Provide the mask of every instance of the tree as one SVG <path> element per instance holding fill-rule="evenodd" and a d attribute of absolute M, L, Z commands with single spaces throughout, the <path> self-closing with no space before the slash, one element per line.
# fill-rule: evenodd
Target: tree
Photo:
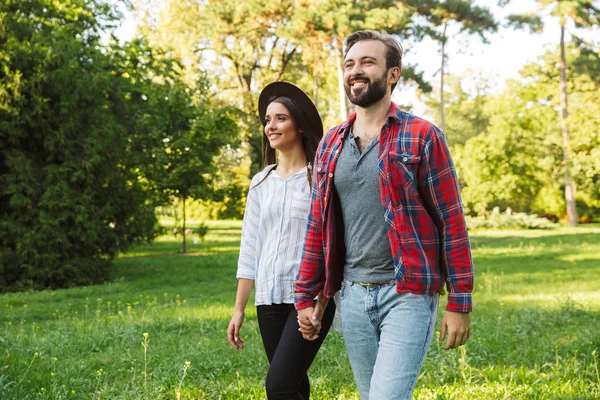
<path fill-rule="evenodd" d="M 590 44 L 574 36 L 572 43 L 565 48 L 566 61 L 570 67 L 570 72 L 567 78 L 567 89 L 569 93 L 569 120 L 570 172 L 574 183 L 577 188 L 576 199 L 577 215 L 584 221 L 589 221 L 600 216 L 600 170 L 595 156 L 600 148 L 600 140 L 597 127 L 600 126 L 600 107 L 594 99 L 600 92 L 600 54 L 597 44 Z M 554 110 L 559 109 L 561 99 L 556 89 L 556 83 L 560 78 L 560 49 L 548 51 L 537 62 L 526 66 L 522 72 L 524 79 L 520 89 L 513 95 L 524 99 L 532 109 L 544 107 Z M 554 160 L 553 165 L 554 172 L 547 186 L 553 188 L 552 193 L 563 193 L 561 203 L 565 208 L 564 189 L 560 175 L 564 174 L 563 142 L 562 131 L 558 129 L 561 117 L 555 113 L 547 118 L 546 125 L 554 124 L 557 128 L 552 130 L 554 134 L 550 142 Z M 561 216 L 565 214 L 564 210 L 555 214 Z"/>
<path fill-rule="evenodd" d="M 559 126 L 560 116 L 556 111 L 560 106 L 560 97 L 556 90 L 556 83 L 560 75 L 560 52 L 558 48 L 554 51 L 549 50 L 536 61 L 523 67 L 520 79 L 509 81 L 505 92 L 500 95 L 478 96 L 477 105 L 483 104 L 482 114 L 487 122 L 480 134 L 466 141 L 463 148 L 460 144 L 454 146 L 455 159 L 463 187 L 462 194 L 466 206 L 473 212 L 478 212 L 491 206 L 510 207 L 515 211 L 533 212 L 553 218 L 562 218 L 566 212 L 562 174 L 562 134 Z M 594 100 L 600 92 L 600 53 L 597 45 L 589 44 L 577 39 L 566 48 L 567 59 L 571 68 L 567 83 L 570 96 L 570 117 L 572 121 L 571 139 L 573 180 L 578 185 L 577 202 L 578 212 L 586 222 L 600 217 L 600 164 L 597 158 L 600 147 L 600 136 L 597 131 L 600 124 L 600 105 Z M 454 95 L 448 109 L 448 115 L 471 113 L 473 108 L 472 99 Z M 452 124 L 461 123 L 462 118 L 451 117 Z"/>
<path fill-rule="evenodd" d="M 487 82 L 482 78 L 475 78 L 469 73 L 459 76 L 447 76 L 446 81 L 444 98 L 445 102 L 444 112 L 447 123 L 444 133 L 450 146 L 460 145 L 464 145 L 467 140 L 484 132 L 488 128 L 490 116 L 487 111 L 487 101 L 492 98 L 486 94 L 488 88 Z M 442 109 L 440 106 L 440 97 L 436 97 L 433 93 L 424 96 L 424 100 L 427 107 L 427 114 L 431 114 L 434 118 L 438 120 Z M 475 93 L 468 93 L 462 88 L 464 79 L 468 79 L 470 83 L 476 80 L 477 84 Z"/>
<path fill-rule="evenodd" d="M 100 282 L 110 278 L 111 258 L 137 240 L 150 240 L 156 232 L 155 206 L 165 202 L 172 190 L 184 191 L 194 197 L 211 185 L 208 181 L 217 147 L 236 133 L 228 110 L 212 106 L 204 99 L 205 91 L 187 88 L 180 76 L 177 64 L 165 57 L 158 57 L 143 39 L 120 46 L 114 40 L 107 45 L 101 43 L 101 34 L 113 28 L 118 16 L 108 5 L 89 0 L 0 2 L 0 47 L 0 210 L 0 287 L 15 290 L 24 288 L 63 287 Z M 176 144 L 168 153 L 165 138 L 173 139 Z M 192 156 L 185 151 L 186 145 L 194 149 Z"/>
<path fill-rule="evenodd" d="M 567 213 L 570 226 L 577 226 L 578 220 L 575 187 L 570 170 L 571 158 L 569 123 L 567 79 L 567 68 L 565 52 L 565 35 L 566 25 L 569 20 L 573 21 L 576 27 L 589 27 L 598 25 L 599 21 L 600 7 L 595 0 L 537 0 L 538 10 L 534 13 L 508 16 L 508 22 L 512 25 L 518 27 L 528 26 L 533 31 L 541 31 L 543 26 L 541 17 L 547 12 L 553 17 L 558 18 L 560 26 L 560 89 L 561 127 L 563 142 L 563 151 L 565 194 Z M 511 0 L 504 0 L 500 4 L 508 4 Z"/>
<path fill-rule="evenodd" d="M 182 58 L 191 76 L 203 70 L 211 70 L 211 76 L 218 77 L 212 81 L 216 89 L 216 97 L 221 101 L 236 106 L 240 111 L 237 120 L 246 141 L 250 145 L 252 161 L 252 174 L 256 173 L 260 165 L 262 127 L 258 116 L 255 91 L 270 81 L 283 79 L 293 58 L 297 57 L 298 45 L 296 38 L 287 39 L 278 33 L 289 21 L 299 2 L 293 1 L 252 0 L 240 2 L 172 0 L 164 3 L 158 17 L 153 18 L 153 23 L 145 25 L 142 30 L 149 38 L 152 43 L 171 52 L 174 56 Z M 148 0 L 138 0 L 138 9 L 143 9 Z"/>
<path fill-rule="evenodd" d="M 294 32 L 296 36 L 311 39 L 318 38 L 315 48 L 319 51 L 325 51 L 335 62 L 335 69 L 329 72 L 337 75 L 338 87 L 339 111 L 337 122 L 346 119 L 348 114 L 347 100 L 343 84 L 343 39 L 356 30 L 379 30 L 395 35 L 400 38 L 412 37 L 417 39 L 422 38 L 420 21 L 419 17 L 425 17 L 430 15 L 432 9 L 437 5 L 437 1 L 376 1 L 356 2 L 349 0 L 335 0 L 313 4 L 302 13 L 294 14 L 296 30 Z M 419 85 L 423 92 L 431 91 L 431 86 L 422 78 L 422 72 L 418 72 L 414 65 L 406 64 L 403 68 L 403 78 L 405 82 L 413 81 Z"/>
<path fill-rule="evenodd" d="M 211 71 L 214 87 L 218 88 L 216 96 L 226 103 L 237 106 L 242 111 L 238 120 L 245 141 L 250 145 L 252 162 L 251 174 L 257 173 L 260 163 L 260 148 L 262 137 L 262 127 L 258 118 L 256 104 L 257 92 L 272 80 L 290 80 L 314 95 L 327 125 L 337 123 L 346 116 L 346 98 L 341 78 L 343 37 L 357 29 L 375 29 L 408 36 L 412 34 L 413 15 L 419 12 L 425 13 L 429 9 L 417 1 L 354 2 L 349 0 L 339 0 L 326 2 L 259 0 L 239 2 L 171 0 L 162 4 L 158 17 L 152 17 L 148 3 L 156 4 L 154 0 L 137 0 L 138 12 L 147 16 L 144 31 L 151 41 L 179 56 L 194 71 Z M 411 66 L 406 66 L 404 76 L 423 85 L 425 91 L 432 89 Z M 336 113 L 327 124 L 330 109 Z M 340 101 L 334 102 L 335 95 Z"/>
<path fill-rule="evenodd" d="M 0 4 L 2 23 L 0 30 L 0 159 L 0 287 L 15 289 L 30 287 L 61 287 L 99 282 L 110 277 L 110 259 L 137 239 L 146 239 L 152 237 L 155 220 L 147 195 L 134 170 L 136 166 L 128 156 L 128 119 L 132 117 L 127 97 L 133 85 L 127 78 L 130 69 L 112 66 L 110 53 L 114 50 L 100 45 L 100 34 L 111 27 L 118 17 L 109 6 L 85 0 L 52 1 L 48 0 L 24 1 L 5 1 Z"/>
<path fill-rule="evenodd" d="M 183 244 L 183 253 L 186 253 L 186 200 L 191 199 L 209 199 L 214 197 L 213 186 L 214 175 L 218 172 L 215 158 L 225 145 L 235 144 L 238 131 L 233 115 L 233 110 L 226 108 L 213 108 L 206 96 L 208 92 L 208 82 L 203 79 L 191 89 L 181 82 L 165 85 L 168 91 L 160 96 L 153 96 L 155 103 L 153 109 L 162 110 L 152 129 L 156 150 L 153 154 L 153 165 L 160 167 L 151 171 L 147 176 L 159 192 L 170 197 L 176 197 L 183 205 L 183 224 L 182 228 Z"/>
<path fill-rule="evenodd" d="M 464 146 L 455 147 L 455 157 L 458 173 L 463 185 L 461 192 L 466 208 L 475 213 L 482 214 L 491 207 L 498 206 L 502 208 L 510 207 L 515 211 L 531 212 L 537 195 L 545 185 L 552 163 L 542 161 L 551 156 L 547 142 L 549 137 L 545 123 L 548 116 L 554 111 L 549 107 L 524 111 L 525 101 L 514 96 L 512 87 L 505 94 L 487 98 L 486 113 L 490 115 L 489 124 L 484 132 L 467 140 Z"/>
<path fill-rule="evenodd" d="M 440 96 L 439 105 L 440 125 L 441 129 L 445 132 L 444 89 L 445 67 L 447 58 L 446 47 L 448 40 L 448 27 L 454 25 L 458 26 L 458 33 L 477 34 L 484 43 L 488 43 L 485 33 L 490 32 L 495 32 L 497 29 L 497 23 L 488 8 L 474 6 L 472 0 L 447 0 L 440 2 L 427 18 L 432 26 L 424 28 L 429 36 L 440 43 L 441 64 L 439 72 L 440 74 Z"/>

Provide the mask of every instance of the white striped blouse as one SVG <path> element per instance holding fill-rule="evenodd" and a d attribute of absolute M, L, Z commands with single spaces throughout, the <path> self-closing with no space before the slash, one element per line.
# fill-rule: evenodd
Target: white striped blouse
<path fill-rule="evenodd" d="M 256 186 L 273 166 L 270 165 L 253 177 L 248 195 L 243 222 L 237 274 L 237 278 L 253 279 L 255 283 L 255 305 L 294 304 L 293 286 L 300 264 L 306 230 L 310 197 L 310 191 L 306 167 L 284 180 L 274 169 L 260 185 Z"/>

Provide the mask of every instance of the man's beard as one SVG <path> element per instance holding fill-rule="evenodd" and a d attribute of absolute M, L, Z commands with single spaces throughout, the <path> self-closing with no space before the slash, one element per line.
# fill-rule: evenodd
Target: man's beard
<path fill-rule="evenodd" d="M 385 96 L 387 89 L 387 81 L 386 83 L 387 70 L 380 78 L 372 80 L 365 76 L 358 77 L 358 79 L 363 79 L 367 81 L 367 90 L 360 93 L 362 94 L 354 95 L 352 92 L 351 86 L 345 82 L 344 87 L 348 98 L 351 103 L 360 107 L 365 108 L 370 106 L 380 101 Z M 357 77 L 350 79 L 352 81 L 357 80 Z"/>

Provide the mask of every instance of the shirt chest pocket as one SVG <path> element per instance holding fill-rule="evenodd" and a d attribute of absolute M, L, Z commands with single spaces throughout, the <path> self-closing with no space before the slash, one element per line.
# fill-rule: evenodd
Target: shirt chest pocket
<path fill-rule="evenodd" d="M 416 181 L 418 174 L 419 165 L 421 158 L 418 154 L 407 152 L 395 152 L 389 151 L 389 155 L 392 181 L 395 186 L 403 188 L 407 190 L 413 187 L 416 191 Z"/>
<path fill-rule="evenodd" d="M 291 205 L 291 209 L 290 214 L 292 218 L 307 220 L 310 202 L 311 195 L 308 193 L 295 191 L 292 192 Z"/>

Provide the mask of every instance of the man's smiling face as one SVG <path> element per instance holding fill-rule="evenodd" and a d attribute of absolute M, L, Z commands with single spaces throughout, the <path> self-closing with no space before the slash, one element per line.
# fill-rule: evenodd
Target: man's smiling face
<path fill-rule="evenodd" d="M 360 107 L 366 108 L 380 101 L 387 94 L 388 80 L 388 70 L 386 66 L 386 47 L 381 41 L 375 40 L 369 40 L 365 41 L 360 41 L 353 45 L 347 53 L 344 62 L 344 87 L 349 100 L 354 104 Z"/>

